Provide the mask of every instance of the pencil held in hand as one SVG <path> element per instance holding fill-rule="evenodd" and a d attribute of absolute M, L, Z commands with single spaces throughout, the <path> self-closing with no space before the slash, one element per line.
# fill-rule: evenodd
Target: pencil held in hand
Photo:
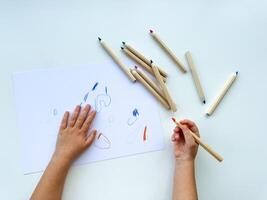
<path fill-rule="evenodd" d="M 208 145 L 201 141 L 200 137 L 196 135 L 196 134 L 191 131 L 188 132 L 191 134 L 191 135 L 200 146 L 201 146 L 216 159 L 220 162 L 223 161 L 223 158 L 216 152 L 210 147 Z M 175 118 L 172 118 L 172 120 L 176 125 L 180 127 L 182 126 L 184 125 L 182 125 L 178 122 L 177 122 Z"/>

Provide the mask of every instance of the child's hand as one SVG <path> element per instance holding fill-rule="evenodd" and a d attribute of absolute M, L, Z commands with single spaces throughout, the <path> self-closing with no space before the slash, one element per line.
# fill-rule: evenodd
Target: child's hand
<path fill-rule="evenodd" d="M 181 121 L 180 122 L 181 126 L 176 126 L 173 133 L 172 138 L 173 143 L 174 141 L 174 150 L 175 156 L 177 161 L 194 161 L 195 158 L 197 153 L 198 148 L 198 144 L 196 143 L 194 139 L 189 132 L 189 130 L 190 130 L 199 136 L 199 131 L 195 123 L 189 120 L 183 120 Z"/>
<path fill-rule="evenodd" d="M 95 130 L 90 131 L 88 136 L 88 131 L 95 117 L 96 113 L 95 111 L 91 111 L 91 105 L 87 105 L 81 110 L 81 106 L 76 106 L 69 122 L 69 112 L 65 112 L 61 123 L 59 132 L 57 140 L 56 149 L 53 156 L 53 159 L 60 160 L 66 162 L 70 164 L 83 152 L 92 144 L 95 138 L 97 131 Z"/>

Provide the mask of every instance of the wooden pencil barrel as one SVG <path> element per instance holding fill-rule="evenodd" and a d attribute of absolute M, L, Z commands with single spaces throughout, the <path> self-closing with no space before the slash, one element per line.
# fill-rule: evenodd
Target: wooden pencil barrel
<path fill-rule="evenodd" d="M 184 65 L 183 64 L 170 49 L 171 48 L 168 48 L 166 44 L 153 32 L 151 32 L 152 37 L 153 37 L 158 44 L 160 44 L 160 45 L 171 58 L 177 65 L 182 72 L 185 73 L 186 73 L 186 70 Z"/>
<path fill-rule="evenodd" d="M 146 64 L 146 63 L 134 54 L 129 50 L 125 48 L 122 48 L 122 49 L 126 54 L 129 57 L 136 62 L 141 66 L 148 72 L 154 76 L 154 74 L 151 66 Z M 165 83 L 166 81 L 166 77 L 162 76 L 164 81 Z"/>
<path fill-rule="evenodd" d="M 140 59 L 147 65 L 150 66 L 150 60 L 148 59 L 135 49 L 133 47 L 126 43 L 123 43 L 126 48 L 133 54 Z M 168 74 L 163 69 L 158 66 L 157 66 L 159 70 L 161 75 L 166 78 L 167 78 Z"/>
<path fill-rule="evenodd" d="M 165 97 L 167 101 L 170 106 L 172 111 L 175 112 L 177 111 L 176 105 L 175 104 L 171 97 L 167 88 L 164 82 L 163 81 L 162 77 L 160 75 L 158 68 L 151 63 L 152 68 L 156 78 L 160 85 L 162 90 L 163 90 L 164 97 Z"/>
<path fill-rule="evenodd" d="M 230 76 L 226 82 L 224 86 L 221 90 L 221 91 L 218 95 L 215 100 L 211 105 L 207 111 L 206 113 L 208 116 L 212 115 L 224 97 L 236 79 L 237 77 L 238 72 L 237 74 L 237 72 L 234 74 L 230 75 Z"/>
<path fill-rule="evenodd" d="M 102 46 L 111 57 L 124 72 L 129 78 L 130 80 L 134 82 L 136 81 L 135 77 L 131 74 L 129 69 L 122 63 L 112 50 L 102 39 L 100 42 L 100 43 Z"/>
<path fill-rule="evenodd" d="M 199 76 L 196 70 L 195 65 L 193 61 L 192 56 L 190 51 L 187 51 L 185 55 L 186 55 L 187 60 L 190 70 L 192 74 L 193 79 L 198 93 L 200 99 L 204 104 L 205 102 L 205 97 L 203 89 L 200 81 Z"/>
<path fill-rule="evenodd" d="M 169 110 L 170 108 L 168 104 L 154 89 L 134 70 L 131 70 L 131 72 L 136 79 L 141 83 L 142 83 L 145 88 L 161 103 L 165 108 Z"/>

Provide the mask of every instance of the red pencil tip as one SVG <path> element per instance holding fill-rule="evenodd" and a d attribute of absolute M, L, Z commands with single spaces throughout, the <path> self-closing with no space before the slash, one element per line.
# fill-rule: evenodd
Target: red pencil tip
<path fill-rule="evenodd" d="M 153 33 L 153 30 L 150 29 L 150 33 Z"/>
<path fill-rule="evenodd" d="M 172 121 L 176 123 L 176 122 L 175 118 L 172 118 Z"/>

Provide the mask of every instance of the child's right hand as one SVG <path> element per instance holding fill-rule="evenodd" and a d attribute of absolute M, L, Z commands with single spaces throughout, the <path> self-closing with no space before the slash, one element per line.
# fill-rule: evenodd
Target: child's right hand
<path fill-rule="evenodd" d="M 199 136 L 199 132 L 198 128 L 195 124 L 194 122 L 185 119 L 180 121 L 181 126 L 176 126 L 173 133 L 172 138 L 172 140 L 174 144 L 174 152 L 176 159 L 176 161 L 194 161 L 195 158 L 197 153 L 198 148 L 198 144 L 195 141 L 193 137 L 189 132 L 189 130 L 190 130 Z"/>

